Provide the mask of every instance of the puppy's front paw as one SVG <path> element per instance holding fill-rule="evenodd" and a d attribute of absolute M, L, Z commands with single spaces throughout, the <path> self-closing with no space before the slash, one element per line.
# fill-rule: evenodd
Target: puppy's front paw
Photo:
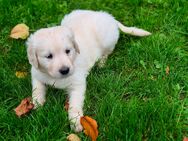
<path fill-rule="evenodd" d="M 82 124 L 81 126 L 80 119 L 82 117 L 78 117 L 78 118 L 73 119 L 70 121 L 70 125 L 71 129 L 75 132 L 81 132 L 83 129 Z"/>
<path fill-rule="evenodd" d="M 83 114 L 82 110 L 73 109 L 69 109 L 69 115 L 70 125 L 71 129 L 75 131 L 76 132 L 80 132 L 84 129 L 83 128 L 80 122 L 80 118 L 84 115 Z"/>
<path fill-rule="evenodd" d="M 34 96 L 32 101 L 34 105 L 34 109 L 36 109 L 40 107 L 41 106 L 43 106 L 46 101 L 45 99 L 41 98 L 34 98 Z"/>

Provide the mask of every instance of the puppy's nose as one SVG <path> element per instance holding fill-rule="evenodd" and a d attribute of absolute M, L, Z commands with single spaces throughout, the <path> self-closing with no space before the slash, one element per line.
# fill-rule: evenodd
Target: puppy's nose
<path fill-rule="evenodd" d="M 69 73 L 69 67 L 63 67 L 58 71 L 63 75 L 65 75 Z"/>

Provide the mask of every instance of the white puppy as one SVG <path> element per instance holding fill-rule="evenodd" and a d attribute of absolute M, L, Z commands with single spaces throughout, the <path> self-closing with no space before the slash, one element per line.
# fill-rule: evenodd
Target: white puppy
<path fill-rule="evenodd" d="M 77 10 L 65 16 L 65 17 L 62 21 L 61 26 L 59 26 L 48 28 L 40 29 L 30 36 L 27 42 L 27 50 L 29 61 L 32 66 L 31 72 L 32 76 L 32 84 L 33 88 L 32 95 L 33 101 L 36 107 L 45 103 L 46 99 L 46 85 L 52 85 L 56 88 L 60 88 L 61 89 L 66 88 L 69 95 L 69 108 L 68 112 L 71 123 L 71 128 L 77 132 L 82 130 L 82 127 L 80 123 L 80 117 L 83 116 L 83 110 L 84 96 L 86 88 L 86 78 L 91 68 L 97 60 L 101 59 L 101 64 L 105 64 L 104 63 L 107 57 L 114 49 L 119 37 L 119 29 L 126 33 L 137 36 L 145 36 L 150 35 L 150 33 L 141 29 L 136 28 L 132 27 L 126 27 L 116 20 L 110 15 L 104 12 L 97 12 L 86 10 Z"/>

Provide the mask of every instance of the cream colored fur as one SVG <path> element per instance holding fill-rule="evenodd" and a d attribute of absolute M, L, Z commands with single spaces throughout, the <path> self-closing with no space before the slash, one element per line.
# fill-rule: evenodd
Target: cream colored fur
<path fill-rule="evenodd" d="M 102 63 L 103 65 L 107 57 L 114 49 L 119 37 L 119 29 L 126 33 L 138 36 L 145 36 L 150 35 L 150 33 L 141 29 L 133 28 L 126 27 L 119 22 L 114 19 L 111 15 L 104 12 L 97 12 L 86 10 L 77 10 L 65 16 L 60 25 L 55 27 L 40 29 L 30 36 L 27 42 L 27 49 L 29 61 L 32 66 L 31 72 L 32 76 L 32 84 L 33 88 L 32 97 L 36 108 L 40 105 L 44 104 L 46 100 L 46 85 L 53 85 L 55 88 L 66 89 L 69 96 L 69 108 L 68 112 L 71 123 L 71 127 L 74 131 L 78 132 L 83 129 L 80 123 L 80 117 L 83 116 L 83 108 L 86 86 L 86 78 L 91 68 L 97 60 L 102 59 Z M 64 68 L 69 67 L 69 72 L 65 75 L 60 73 L 60 69 Z M 68 49 L 70 52 L 66 53 Z"/>

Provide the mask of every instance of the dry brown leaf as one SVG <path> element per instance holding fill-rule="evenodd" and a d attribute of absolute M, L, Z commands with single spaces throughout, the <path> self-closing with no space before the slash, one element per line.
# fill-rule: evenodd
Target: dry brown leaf
<path fill-rule="evenodd" d="M 71 135 L 67 136 L 67 140 L 70 141 L 81 141 L 79 137 L 75 134 L 69 134 Z"/>
<path fill-rule="evenodd" d="M 69 107 L 69 102 L 67 98 L 64 105 L 65 110 L 68 111 Z"/>
<path fill-rule="evenodd" d="M 184 137 L 183 141 L 188 141 L 188 137 Z"/>
<path fill-rule="evenodd" d="M 23 99 L 21 102 L 14 110 L 15 111 L 17 116 L 19 117 L 26 114 L 32 110 L 34 106 L 35 105 L 31 103 L 31 97 L 26 97 L 28 98 Z"/>
<path fill-rule="evenodd" d="M 169 75 L 170 69 L 168 65 L 166 68 L 166 75 Z"/>
<path fill-rule="evenodd" d="M 15 74 L 17 78 L 25 78 L 27 76 L 27 72 L 18 71 L 17 70 Z"/>
<path fill-rule="evenodd" d="M 16 39 L 20 39 L 18 38 L 25 39 L 29 36 L 29 27 L 26 25 L 22 23 L 23 24 L 17 24 L 11 31 L 10 37 Z"/>
<path fill-rule="evenodd" d="M 89 136 L 91 137 L 92 141 L 96 141 L 96 140 L 98 136 L 98 128 L 97 130 L 98 126 L 96 120 L 95 120 L 88 116 L 82 116 L 80 121 L 84 129 L 84 133 Z"/>

